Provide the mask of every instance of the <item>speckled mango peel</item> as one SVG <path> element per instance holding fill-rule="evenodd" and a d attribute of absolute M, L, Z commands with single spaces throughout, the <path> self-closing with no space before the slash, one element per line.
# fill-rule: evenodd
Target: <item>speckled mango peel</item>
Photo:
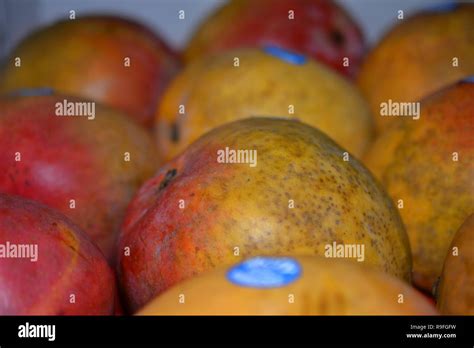
<path fill-rule="evenodd" d="M 128 255 L 121 253 L 119 275 L 130 308 L 134 311 L 158 294 L 177 282 L 220 265 L 234 263 L 242 257 L 285 254 L 304 255 L 324 255 L 325 245 L 335 242 L 365 244 L 365 264 L 379 269 L 405 280 L 410 280 L 411 258 L 408 240 L 397 210 L 383 190 L 364 167 L 350 155 L 348 162 L 343 159 L 347 153 L 321 132 L 300 122 L 283 119 L 256 117 L 227 124 L 208 133 L 197 141 L 178 157 L 161 168 L 157 175 L 143 186 L 129 208 L 120 239 L 119 250 L 130 250 Z M 253 149 L 257 151 L 257 165 L 252 168 L 249 164 L 217 163 L 216 152 L 227 147 L 233 149 Z M 294 201 L 294 208 L 290 208 L 290 201 Z M 179 203 L 184 203 L 184 209 L 179 208 Z"/>

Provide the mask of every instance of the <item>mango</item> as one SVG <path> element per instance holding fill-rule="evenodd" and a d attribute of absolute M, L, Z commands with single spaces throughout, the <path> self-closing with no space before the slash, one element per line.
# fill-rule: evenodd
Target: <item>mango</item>
<path fill-rule="evenodd" d="M 62 214 L 40 203 L 16 196 L 6 195 L 0 192 L 0 315 L 113 315 L 116 297 L 115 277 L 103 255 L 86 234 Z"/>
<path fill-rule="evenodd" d="M 190 279 L 176 285 L 146 305 L 137 315 L 433 315 L 437 313 L 434 306 L 421 294 L 404 282 L 383 273 L 341 260 L 329 260 L 322 257 L 275 257 L 267 256 L 251 258 L 231 267 L 222 267 Z"/>
<path fill-rule="evenodd" d="M 179 57 L 162 39 L 143 25 L 130 20 L 114 16 L 87 16 L 71 20 L 60 21 L 34 32 L 23 40 L 14 50 L 0 71 L 0 91 L 6 93 L 22 88 L 33 88 L 50 87 L 62 94 L 73 95 L 97 101 L 125 112 L 136 121 L 146 126 L 151 126 L 155 107 L 167 83 L 180 68 Z"/>
<path fill-rule="evenodd" d="M 238 48 L 272 45 L 291 50 L 307 55 L 349 78 L 353 78 L 359 69 L 365 50 L 365 44 L 363 34 L 357 22 L 340 6 L 333 0 L 232 0 L 220 8 L 201 23 L 190 40 L 184 53 L 185 59 L 188 63 L 199 58 L 221 52 Z"/>
<path fill-rule="evenodd" d="M 437 307 L 442 314 L 451 315 L 474 315 L 474 218 L 474 214 L 471 214 L 456 233 L 447 254 L 444 264 L 443 270 L 437 292 Z"/>
<path fill-rule="evenodd" d="M 233 51 L 197 61 L 187 66 L 173 81 L 165 93 L 156 114 L 156 136 L 160 152 L 165 159 L 170 159 L 183 150 L 188 145 L 206 132 L 224 123 L 253 116 L 274 116 L 296 118 L 323 131 L 341 145 L 357 156 L 362 156 L 372 141 L 373 133 L 373 121 L 368 106 L 356 88 L 343 78 L 319 63 L 299 54 L 272 46 L 261 49 L 245 49 Z"/>
<path fill-rule="evenodd" d="M 467 81 L 463 81 L 446 88 L 425 99 L 421 104 L 420 119 L 397 123 L 382 132 L 365 158 L 365 162 L 372 171 L 381 181 L 398 207 L 407 230 L 413 254 L 415 283 L 423 289 L 430 290 L 441 273 L 444 259 L 454 235 L 459 226 L 474 210 L 474 130 L 473 126 L 474 108 L 474 84 Z"/>
<path fill-rule="evenodd" d="M 358 79 L 358 84 L 370 104 L 375 121 L 377 131 L 381 132 L 391 123 L 405 122 L 405 118 L 395 117 L 381 117 L 381 104 L 390 100 L 400 103 L 406 103 L 415 102 L 434 93 L 438 90 L 474 73 L 474 5 L 465 3 L 455 6 L 451 11 L 423 11 L 409 18 L 399 20 L 399 24 L 390 30 L 367 56 L 362 66 Z"/>
<path fill-rule="evenodd" d="M 72 220 L 90 235 L 111 262 L 115 253 L 115 242 L 127 205 L 143 181 L 153 174 L 158 165 L 152 139 L 146 131 L 124 114 L 101 105 L 73 97 L 50 94 L 20 97 L 0 98 L 0 192 L 18 195 L 39 201 L 60 211 Z"/>
<path fill-rule="evenodd" d="M 208 133 L 187 148 L 182 154 L 163 166 L 154 177 L 144 184 L 129 206 L 119 241 L 119 279 L 129 310 L 134 312 L 160 293 L 180 281 L 219 266 L 232 264 L 243 258 L 260 255 L 324 255 L 328 257 L 346 257 L 406 280 L 410 279 L 411 257 L 408 239 L 398 212 L 385 192 L 365 167 L 320 131 L 301 122 L 285 119 L 265 117 L 255 117 L 226 124 Z M 345 245 L 355 249 L 341 254 L 338 249 Z"/>

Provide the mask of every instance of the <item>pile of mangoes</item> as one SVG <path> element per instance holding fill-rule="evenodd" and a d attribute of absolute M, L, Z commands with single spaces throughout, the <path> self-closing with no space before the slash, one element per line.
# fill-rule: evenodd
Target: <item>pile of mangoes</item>
<path fill-rule="evenodd" d="M 444 9 L 429 9 L 408 17 L 393 12 L 394 27 L 370 50 L 357 23 L 341 6 L 330 0 L 231 0 L 206 19 L 196 30 L 183 52 L 176 52 L 155 33 L 133 20 L 103 15 L 68 18 L 32 33 L 16 46 L 0 67 L 0 315 L 110 315 L 123 314 L 156 315 L 395 315 L 474 314 L 474 4 L 461 3 Z"/>

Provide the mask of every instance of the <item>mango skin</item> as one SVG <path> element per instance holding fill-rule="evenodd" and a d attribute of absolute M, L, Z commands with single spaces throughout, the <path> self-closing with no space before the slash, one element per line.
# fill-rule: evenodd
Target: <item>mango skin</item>
<path fill-rule="evenodd" d="M 388 33 L 366 57 L 358 77 L 358 85 L 369 102 L 378 133 L 392 123 L 404 122 L 401 117 L 380 117 L 380 104 L 391 99 L 398 102 L 415 102 L 434 93 L 440 89 L 470 75 L 474 75 L 474 5 L 466 3 L 458 6 L 455 10 L 446 12 L 424 12 L 403 20 Z M 458 67 L 453 67 L 452 62 L 453 57 L 458 57 L 459 63 Z"/>
<path fill-rule="evenodd" d="M 305 54 L 349 78 L 354 78 L 360 66 L 365 50 L 365 44 L 363 35 L 358 25 L 345 10 L 332 0 L 232 0 L 220 8 L 199 26 L 190 40 L 184 53 L 184 59 L 189 63 L 202 57 L 238 48 L 274 45 Z M 349 58 L 349 65 L 345 67 L 343 63 L 345 57 Z M 289 11 L 293 11 L 295 19 L 289 19 Z"/>
<path fill-rule="evenodd" d="M 0 243 L 21 244 L 36 244 L 38 248 L 38 257 L 36 263 L 24 258 L 0 258 L 0 292 L 2 296 L 0 303 L 0 315 L 113 315 L 116 290 L 114 275 L 103 255 L 86 234 L 62 214 L 37 202 L 0 193 Z M 75 303 L 70 302 L 70 294 L 75 294 Z"/>
<path fill-rule="evenodd" d="M 458 227 L 474 209 L 474 131 L 473 127 L 474 107 L 474 84 L 470 83 L 460 82 L 443 90 L 424 100 L 421 105 L 421 116 L 419 120 L 407 119 L 390 127 L 379 136 L 364 160 L 368 167 L 380 180 L 394 201 L 403 200 L 403 207 L 400 212 L 408 233 L 413 254 L 414 268 L 414 283 L 429 291 L 441 273 L 443 262 L 449 246 Z M 458 152 L 458 162 L 453 161 L 453 152 Z"/>
<path fill-rule="evenodd" d="M 20 43 L 13 52 L 0 73 L 0 91 L 6 93 L 22 88 L 50 87 L 63 94 L 75 95 L 94 100 L 121 110 L 143 125 L 151 127 L 155 107 L 167 83 L 178 70 L 180 66 L 178 55 L 163 41 L 146 27 L 127 19 L 111 16 L 90 16 L 72 20 L 60 21 L 33 33 Z M 21 67 L 15 67 L 15 57 L 21 57 Z M 124 66 L 125 57 L 130 58 L 130 66 Z"/>
<path fill-rule="evenodd" d="M 229 268 L 224 267 L 202 274 L 176 285 L 146 305 L 137 315 L 433 315 L 437 314 L 436 309 L 425 297 L 407 284 L 387 274 L 343 260 L 332 260 L 314 256 L 290 257 L 299 263 L 302 268 L 302 276 L 295 281 L 282 287 L 264 289 L 240 286 L 232 283 L 226 277 Z M 398 294 L 404 294 L 404 303 L 398 303 Z M 185 303 L 179 303 L 181 293 L 185 296 Z M 289 303 L 289 295 L 293 295 L 294 303 Z"/>
<path fill-rule="evenodd" d="M 442 314 L 449 315 L 474 315 L 474 218 L 474 214 L 471 214 L 466 220 L 457 232 L 449 249 L 444 264 L 443 271 L 438 288 L 437 295 L 437 307 Z M 457 255 L 453 254 L 453 247 L 457 247 Z"/>
<path fill-rule="evenodd" d="M 374 128 L 368 105 L 357 90 L 348 81 L 321 64 L 309 59 L 303 65 L 296 65 L 271 55 L 260 49 L 240 49 L 197 61 L 187 66 L 173 81 L 165 93 L 156 114 L 156 136 L 160 152 L 166 159 L 171 159 L 197 138 L 213 128 L 228 122 L 253 116 L 274 116 L 295 118 L 321 130 L 355 155 L 360 157 L 366 151 L 373 138 Z M 240 57 L 240 67 L 233 67 L 234 57 Z M 185 106 L 185 114 L 179 112 L 180 104 Z M 289 104 L 294 106 L 294 114 L 289 114 Z"/>
<path fill-rule="evenodd" d="M 409 281 L 411 270 L 411 255 L 407 237 L 400 218 L 390 199 L 368 171 L 355 158 L 343 162 L 343 150 L 321 132 L 301 122 L 284 119 L 264 117 L 241 120 L 222 126 L 204 135 L 179 156 L 162 167 L 154 178 L 145 183 L 129 206 L 119 242 L 120 259 L 118 266 L 119 279 L 130 311 L 134 312 L 158 294 L 180 281 L 221 265 L 232 264 L 244 257 L 259 255 L 324 255 L 325 245 L 334 243 L 365 244 L 365 259 L 363 263 Z M 217 151 L 226 147 L 233 149 L 257 149 L 257 165 L 217 163 Z M 180 200 L 184 200 L 184 209 L 179 208 Z M 290 208 L 290 200 L 294 200 L 294 208 Z M 237 257 L 234 248 L 239 248 Z"/>
<path fill-rule="evenodd" d="M 140 185 L 153 174 L 158 165 L 158 161 L 151 138 L 146 131 L 125 115 L 115 110 L 96 104 L 95 119 L 89 121 L 86 117 L 72 116 L 55 116 L 55 103 L 66 101 L 85 101 L 66 96 L 50 95 L 41 96 L 6 98 L 0 99 L 0 174 L 0 192 L 18 195 L 39 201 L 60 211 L 72 220 L 90 235 L 111 262 L 115 251 L 116 238 L 125 213 L 126 207 Z M 126 151 L 130 153 L 130 162 L 124 161 Z M 75 209 L 70 208 L 70 199 L 75 199 Z M 22 161 L 15 161 L 19 153 Z"/>

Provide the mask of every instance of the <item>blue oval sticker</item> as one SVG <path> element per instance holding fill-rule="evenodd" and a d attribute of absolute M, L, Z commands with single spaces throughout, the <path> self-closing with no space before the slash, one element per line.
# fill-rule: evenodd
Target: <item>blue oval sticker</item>
<path fill-rule="evenodd" d="M 306 56 L 275 46 L 267 46 L 263 49 L 265 53 L 266 53 L 280 59 L 292 64 L 296 65 L 300 65 L 305 64 L 307 60 Z"/>
<path fill-rule="evenodd" d="M 227 273 L 227 279 L 234 284 L 245 287 L 262 288 L 273 288 L 282 287 L 295 281 L 299 278 L 302 272 L 300 264 L 294 259 L 286 257 L 255 257 L 244 261 L 232 267 Z"/>
<path fill-rule="evenodd" d="M 427 8 L 428 11 L 435 12 L 448 12 L 453 11 L 458 8 L 458 4 L 456 1 L 452 1 L 452 0 L 447 2 L 432 6 Z"/>
<path fill-rule="evenodd" d="M 54 95 L 55 92 L 53 88 L 47 87 L 38 87 L 36 88 L 23 88 L 15 90 L 9 93 L 9 96 L 14 97 L 22 97 L 41 96 L 49 96 Z"/>
<path fill-rule="evenodd" d="M 461 82 L 468 83 L 474 83 L 474 75 L 467 77 L 461 80 Z"/>

